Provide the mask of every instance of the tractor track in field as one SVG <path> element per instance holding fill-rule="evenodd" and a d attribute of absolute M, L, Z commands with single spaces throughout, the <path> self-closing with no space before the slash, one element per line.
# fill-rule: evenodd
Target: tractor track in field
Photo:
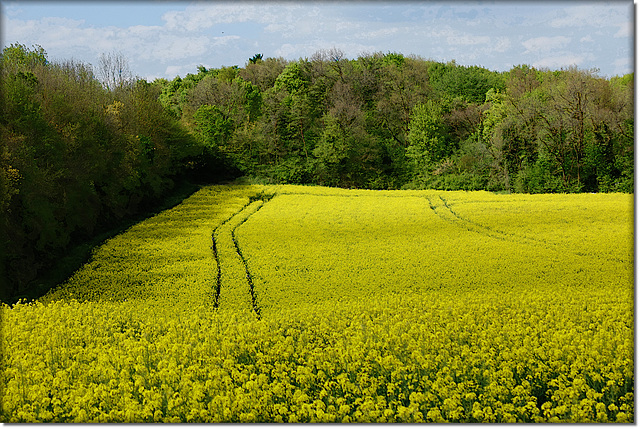
<path fill-rule="evenodd" d="M 218 241 L 216 237 L 222 227 L 240 215 L 250 205 L 256 201 L 263 201 L 259 207 L 231 229 L 230 233 L 236 254 L 240 259 L 244 268 L 248 287 L 251 296 L 252 308 L 259 321 L 261 318 L 261 311 L 257 302 L 257 298 L 252 276 L 246 259 L 237 240 L 236 233 L 237 228 L 243 224 L 277 194 L 267 194 L 261 193 L 249 197 L 249 201 L 212 231 L 212 250 L 214 258 L 216 262 L 217 269 L 215 287 L 214 309 L 219 307 L 220 294 L 223 287 L 222 280 L 222 269 L 218 245 Z"/>
<path fill-rule="evenodd" d="M 495 239 L 504 241 L 517 242 L 521 244 L 541 246 L 551 250 L 561 251 L 556 248 L 557 244 L 544 241 L 525 236 L 520 236 L 495 229 L 477 222 L 472 221 L 461 216 L 452 209 L 447 200 L 438 194 L 438 198 L 442 204 L 434 203 L 429 196 L 425 196 L 431 209 L 437 216 L 443 220 L 453 224 L 468 231 L 473 232 Z"/>
<path fill-rule="evenodd" d="M 221 284 L 222 270 L 221 270 L 219 254 L 217 249 L 217 245 L 215 235 L 216 232 L 220 226 L 218 226 L 213 230 L 212 237 L 212 249 L 214 258 L 216 262 L 216 280 L 214 298 L 214 308 L 218 308 L 219 302 L 219 297 L 221 288 Z"/>
<path fill-rule="evenodd" d="M 237 228 L 245 222 L 254 214 L 263 207 L 264 203 L 252 214 L 231 230 L 231 235 L 237 254 L 241 260 L 245 270 L 247 283 L 250 291 L 253 310 L 255 312 L 259 321 L 261 318 L 261 312 L 260 308 L 257 303 L 256 293 L 251 273 L 250 272 L 247 261 L 242 252 L 237 240 L 236 233 Z"/>
<path fill-rule="evenodd" d="M 425 196 L 432 211 L 440 218 L 467 230 L 473 232 L 492 238 L 504 241 L 516 242 L 520 244 L 538 246 L 553 251 L 561 253 L 570 253 L 576 256 L 583 257 L 588 256 L 587 254 L 567 249 L 562 249 L 559 244 L 526 236 L 513 234 L 498 230 L 487 226 L 477 222 L 472 221 L 461 216 L 452 209 L 447 200 L 440 195 L 437 195 L 443 205 L 434 204 L 429 196 Z M 624 262 L 617 258 L 603 256 L 601 258 L 615 263 Z M 445 215 L 437 210 L 444 207 Z M 453 217 L 448 216 L 450 213 Z"/>
<path fill-rule="evenodd" d="M 217 269 L 215 289 L 214 308 L 219 308 L 219 300 L 220 294 L 222 287 L 222 271 L 216 236 L 219 230 L 225 225 L 242 212 L 252 201 L 244 205 L 237 211 L 230 216 L 219 225 L 212 231 L 212 250 Z"/>
<path fill-rule="evenodd" d="M 430 207 L 440 218 L 452 222 L 461 222 L 465 228 L 471 231 L 500 240 L 521 242 L 523 244 L 532 244 L 546 246 L 550 245 L 555 246 L 555 243 L 551 243 L 541 240 L 526 236 L 520 236 L 496 229 L 468 219 L 464 218 L 454 211 L 447 200 L 440 195 L 438 197 L 442 203 L 442 206 L 434 205 L 428 196 L 426 197 L 429 202 Z M 446 212 L 454 216 L 454 220 L 448 218 L 437 211 L 439 207 L 444 207 Z"/>

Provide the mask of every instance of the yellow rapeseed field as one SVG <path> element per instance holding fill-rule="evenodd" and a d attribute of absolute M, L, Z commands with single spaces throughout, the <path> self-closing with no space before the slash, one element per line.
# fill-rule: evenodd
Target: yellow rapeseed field
<path fill-rule="evenodd" d="M 322 187 L 231 185 L 205 187 L 180 205 L 140 223 L 96 249 L 92 259 L 67 282 L 35 302 L 2 306 L 2 357 L 0 363 L 1 421 L 9 422 L 634 422 L 634 357 L 633 194 L 511 195 L 478 192 L 342 190 Z"/>

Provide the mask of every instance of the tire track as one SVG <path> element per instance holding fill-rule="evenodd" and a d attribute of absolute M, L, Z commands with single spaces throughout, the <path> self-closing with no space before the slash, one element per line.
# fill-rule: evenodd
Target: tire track
<path fill-rule="evenodd" d="M 219 305 L 219 298 L 221 287 L 222 270 L 221 269 L 220 260 L 215 237 L 215 233 L 220 226 L 216 227 L 212 233 L 212 249 L 214 258 L 216 262 L 216 280 L 214 296 L 214 309 L 217 309 Z"/>
<path fill-rule="evenodd" d="M 444 206 L 455 218 L 470 226 L 470 229 L 473 229 L 477 232 L 491 237 L 508 241 L 519 241 L 525 244 L 534 244 L 541 245 L 545 247 L 549 245 L 555 246 L 555 243 L 551 243 L 538 239 L 522 235 L 517 235 L 496 229 L 462 217 L 452 209 L 447 200 L 440 195 L 438 195 Z M 481 229 L 478 231 L 475 229 Z"/>
<path fill-rule="evenodd" d="M 472 221 L 461 216 L 452 209 L 447 200 L 440 195 L 437 195 L 439 202 L 434 203 L 429 196 L 424 197 L 428 200 L 430 207 L 440 218 L 468 231 L 472 232 L 502 241 L 511 242 L 527 245 L 541 246 L 548 250 L 560 251 L 555 243 L 550 243 L 545 241 L 524 236 L 519 236 L 495 229 L 477 222 Z"/>
<path fill-rule="evenodd" d="M 437 195 L 439 202 L 434 203 L 432 199 L 428 196 L 424 197 L 428 200 L 430 208 L 442 219 L 451 223 L 456 224 L 461 228 L 492 238 L 499 240 L 511 242 L 516 242 L 522 244 L 541 246 L 547 248 L 550 246 L 557 246 L 557 244 L 525 236 L 520 236 L 495 229 L 477 222 L 472 221 L 461 216 L 452 209 L 447 200 L 440 195 Z"/>
<path fill-rule="evenodd" d="M 231 237 L 235 247 L 237 255 L 239 256 L 241 260 L 245 270 L 247 283 L 250 291 L 253 310 L 256 314 L 258 320 L 261 320 L 261 311 L 257 303 L 256 293 L 253 281 L 248 265 L 247 260 L 244 256 L 238 242 L 236 235 L 236 229 L 240 226 L 245 222 L 254 214 L 264 206 L 264 201 L 254 212 L 243 220 L 231 230 Z"/>
<path fill-rule="evenodd" d="M 270 201 L 276 194 L 267 194 L 263 192 L 249 197 L 249 202 L 243 206 L 213 230 L 212 237 L 212 251 L 217 267 L 217 271 L 215 285 L 215 291 L 214 308 L 220 308 L 220 297 L 224 287 L 234 288 L 231 284 L 225 285 L 223 279 L 225 277 L 224 270 L 227 269 L 226 274 L 233 276 L 234 261 L 227 258 L 231 257 L 229 250 L 224 248 L 226 239 L 230 239 L 230 243 L 225 244 L 230 247 L 231 242 L 233 249 L 233 256 L 237 257 L 242 265 L 244 272 L 244 276 L 251 300 L 252 310 L 260 321 L 261 317 L 261 312 L 259 307 L 251 273 L 248 266 L 247 260 L 243 254 L 236 236 L 236 230 L 254 214 L 263 207 L 264 203 Z M 225 231 L 230 223 L 237 223 L 231 226 L 230 231 Z M 221 257 L 221 253 L 227 253 L 226 257 Z M 227 268 L 222 267 L 226 262 Z"/>
<path fill-rule="evenodd" d="M 564 254 L 569 253 L 579 257 L 590 256 L 584 253 L 569 249 L 562 249 L 560 244 L 547 241 L 531 237 L 509 233 L 495 229 L 477 222 L 472 221 L 461 216 L 452 209 L 447 200 L 440 195 L 437 195 L 441 203 L 436 202 L 435 204 L 429 196 L 425 196 L 428 202 L 430 207 L 437 216 L 446 221 L 456 224 L 461 228 L 492 238 L 504 241 L 536 246 L 549 250 Z M 603 255 L 598 258 L 616 263 L 625 262 L 617 258 Z M 443 207 L 445 208 L 439 211 Z"/>
<path fill-rule="evenodd" d="M 252 201 L 251 200 L 244 205 L 225 220 L 212 231 L 212 250 L 217 269 L 215 289 L 214 308 L 219 308 L 219 300 L 222 284 L 222 270 L 218 247 L 219 238 L 217 241 L 216 236 L 222 228 L 234 218 L 244 211 Z"/>

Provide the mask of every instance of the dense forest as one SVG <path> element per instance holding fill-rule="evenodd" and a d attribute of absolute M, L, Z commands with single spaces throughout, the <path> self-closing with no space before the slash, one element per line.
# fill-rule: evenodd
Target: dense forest
<path fill-rule="evenodd" d="M 68 248 L 138 213 L 165 196 L 181 181 L 210 182 L 242 176 L 264 183 L 289 183 L 377 189 L 426 188 L 538 193 L 543 192 L 634 192 L 634 97 L 633 74 L 606 79 L 591 71 L 574 68 L 552 71 L 521 65 L 501 74 L 481 67 L 438 62 L 394 53 L 375 53 L 348 60 L 339 49 L 319 51 L 311 57 L 292 61 L 255 54 L 245 65 L 210 69 L 200 66 L 195 74 L 149 82 L 122 73 L 127 63 L 120 57 L 103 57 L 100 70 L 78 62 L 50 62 L 44 49 L 15 44 L 4 49 L 0 60 L 2 86 L 0 120 L 0 300 L 22 295 L 44 269 L 49 268 Z"/>

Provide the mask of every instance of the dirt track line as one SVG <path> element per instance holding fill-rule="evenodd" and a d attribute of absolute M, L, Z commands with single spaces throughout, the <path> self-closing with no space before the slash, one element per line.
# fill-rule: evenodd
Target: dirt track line
<path fill-rule="evenodd" d="M 582 252 L 578 252 L 570 249 L 562 249 L 558 243 L 549 242 L 542 240 L 526 236 L 521 236 L 494 229 L 485 225 L 464 218 L 458 214 L 452 209 L 447 200 L 440 195 L 437 196 L 441 201 L 443 205 L 438 205 L 433 203 L 429 196 L 424 197 L 428 200 L 430 208 L 442 219 L 455 224 L 469 231 L 477 233 L 492 238 L 500 240 L 513 242 L 526 245 L 530 245 L 542 247 L 546 250 L 549 250 L 561 253 L 570 253 L 580 257 L 589 256 Z M 619 259 L 602 255 L 599 259 L 604 259 L 615 263 L 624 262 Z M 445 212 L 454 216 L 454 219 L 448 218 L 437 210 L 442 207 L 445 207 Z"/>
<path fill-rule="evenodd" d="M 215 232 L 220 227 L 216 227 L 212 234 L 212 249 L 214 258 L 216 262 L 216 270 L 217 268 L 216 280 L 214 296 L 214 308 L 218 308 L 219 302 L 219 298 L 221 287 L 221 282 L 222 272 L 220 264 L 220 260 L 218 252 L 217 247 L 215 236 Z"/>
<path fill-rule="evenodd" d="M 562 252 L 555 243 L 550 243 L 540 240 L 536 240 L 529 237 L 510 234 L 464 218 L 453 211 L 448 202 L 440 195 L 437 196 L 442 204 L 434 203 L 429 196 L 425 197 L 429 203 L 430 207 L 437 216 L 446 221 L 455 224 L 459 227 L 478 234 L 495 239 L 505 241 L 528 245 L 541 246 L 548 250 L 552 250 Z M 443 208 L 444 206 L 444 210 L 438 211 Z"/>
<path fill-rule="evenodd" d="M 240 214 L 252 201 L 248 201 L 250 202 L 244 205 L 225 220 L 212 231 L 212 250 L 214 258 L 216 262 L 217 273 L 216 278 L 215 291 L 214 304 L 214 308 L 218 308 L 219 304 L 219 300 L 222 284 L 222 270 L 221 266 L 219 253 L 217 244 L 219 240 L 216 239 L 216 236 L 221 229 L 234 218 Z"/>
<path fill-rule="evenodd" d="M 231 237 L 235 247 L 237 255 L 239 256 L 245 269 L 247 284 L 248 284 L 251 296 L 253 310 L 256 314 L 258 320 L 261 320 L 261 312 L 260 308 L 257 303 L 256 291 L 254 286 L 252 277 L 249 269 L 247 261 L 243 254 L 238 242 L 236 235 L 236 229 L 244 223 L 259 210 L 264 206 L 264 202 L 253 213 L 248 216 L 231 230 Z"/>
<path fill-rule="evenodd" d="M 452 209 L 447 200 L 440 195 L 438 196 L 448 211 L 459 220 L 472 226 L 486 231 L 489 233 L 484 233 L 480 231 L 476 231 L 491 237 L 512 241 L 519 241 L 528 244 L 534 244 L 541 245 L 545 247 L 549 245 L 555 246 L 555 243 L 549 243 L 545 241 L 522 235 L 517 235 L 502 231 L 462 217 Z"/>
<path fill-rule="evenodd" d="M 221 239 L 219 235 L 222 231 L 223 227 L 243 215 L 247 208 L 257 201 L 261 202 L 254 212 L 249 214 L 230 230 L 230 237 L 235 249 L 235 254 L 239 257 L 244 269 L 252 303 L 252 307 L 258 319 L 261 319 L 260 309 L 257 303 L 257 299 L 252 277 L 248 265 L 247 261 L 242 252 L 236 236 L 236 229 L 250 218 L 254 214 L 263 207 L 265 203 L 271 200 L 277 194 L 267 194 L 261 193 L 249 197 L 249 202 L 243 206 L 212 231 L 212 251 L 217 266 L 217 270 L 215 286 L 215 291 L 214 308 L 218 308 L 220 304 L 220 297 L 223 286 L 223 270 L 218 245 Z"/>
<path fill-rule="evenodd" d="M 239 215 L 252 203 L 251 199 L 247 204 L 244 205 L 225 220 L 212 231 L 212 250 L 214 258 L 216 262 L 217 271 L 215 289 L 214 308 L 219 308 L 219 301 L 222 285 L 222 270 L 220 258 L 217 244 L 218 244 L 219 239 L 216 239 L 216 236 L 223 227 L 232 220 Z"/>

